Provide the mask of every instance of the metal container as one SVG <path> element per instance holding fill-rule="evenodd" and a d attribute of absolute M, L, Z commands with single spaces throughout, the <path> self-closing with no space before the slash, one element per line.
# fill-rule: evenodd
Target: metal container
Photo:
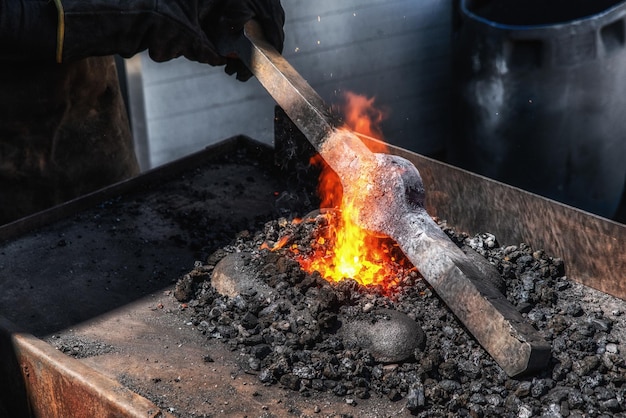
<path fill-rule="evenodd" d="M 625 28 L 626 2 L 613 0 L 591 1 L 553 0 L 549 2 L 538 0 L 512 0 L 505 2 L 486 0 L 460 0 L 456 12 L 453 43 L 454 101 L 454 134 L 448 147 L 450 162 L 475 172 L 609 218 L 614 216 L 624 188 L 626 173 L 626 42 Z"/>

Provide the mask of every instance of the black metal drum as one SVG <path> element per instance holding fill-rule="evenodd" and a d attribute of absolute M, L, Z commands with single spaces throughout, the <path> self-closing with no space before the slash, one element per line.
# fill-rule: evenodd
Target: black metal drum
<path fill-rule="evenodd" d="M 626 2 L 613 0 L 461 0 L 456 6 L 453 39 L 453 103 L 454 133 L 448 145 L 449 162 L 478 173 L 609 218 L 615 214 L 626 181 Z"/>

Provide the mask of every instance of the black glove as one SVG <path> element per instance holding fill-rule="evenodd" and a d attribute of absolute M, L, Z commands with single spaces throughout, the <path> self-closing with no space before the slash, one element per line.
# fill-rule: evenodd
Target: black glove
<path fill-rule="evenodd" d="M 284 40 L 284 34 L 283 27 L 285 20 L 285 15 L 279 0 L 226 0 L 222 13 L 222 20 L 229 28 L 233 32 L 238 32 L 242 30 L 246 22 L 253 19 L 259 23 L 263 31 L 266 38 L 278 51 L 282 53 Z"/>
<path fill-rule="evenodd" d="M 284 33 L 283 28 L 285 16 L 279 0 L 236 0 L 229 1 L 227 6 L 224 10 L 223 21 L 231 32 L 241 32 L 245 23 L 254 18 L 260 24 L 266 38 L 278 51 L 282 53 L 284 42 Z M 248 68 L 240 61 L 236 59 L 228 59 L 225 70 L 227 74 L 231 75 L 237 72 L 237 79 L 243 81 L 248 80 L 252 75 Z"/>

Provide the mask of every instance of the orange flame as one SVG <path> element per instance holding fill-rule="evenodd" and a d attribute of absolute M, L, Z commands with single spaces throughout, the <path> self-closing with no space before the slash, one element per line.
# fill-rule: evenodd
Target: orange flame
<path fill-rule="evenodd" d="M 372 152 L 379 152 L 383 153 L 388 151 L 386 144 L 382 142 L 383 136 L 380 125 L 387 117 L 389 112 L 378 108 L 374 107 L 375 97 L 370 98 L 350 92 L 345 92 L 343 96 L 343 102 L 342 107 L 344 115 L 344 124 L 343 128 L 351 131 L 367 139 L 373 139 L 379 141 L 368 141 L 367 145 Z M 334 208 L 342 206 L 342 191 L 341 182 L 336 174 L 324 161 L 318 153 L 310 159 L 311 164 L 321 166 L 322 170 L 319 181 L 318 188 L 318 193 L 321 199 L 320 207 L 324 208 Z"/>
<path fill-rule="evenodd" d="M 350 92 L 346 92 L 343 97 L 344 101 L 343 109 L 344 109 L 345 128 L 349 129 L 358 134 L 383 141 L 382 129 L 380 125 L 387 117 L 389 112 L 383 109 L 374 107 L 375 97 L 370 98 Z M 383 142 L 371 144 L 377 149 L 373 149 L 374 152 L 386 152 L 387 148 Z"/>
<path fill-rule="evenodd" d="M 386 295 L 397 284 L 401 278 L 399 274 L 404 265 L 404 257 L 397 245 L 389 238 L 381 238 L 368 233 L 352 224 L 345 211 L 328 212 L 324 215 L 328 221 L 328 226 L 318 231 L 319 234 L 311 244 L 311 251 L 304 254 L 294 253 L 302 268 L 308 272 L 318 271 L 320 275 L 330 281 L 340 281 L 350 277 L 364 286 L 378 286 Z"/>
<path fill-rule="evenodd" d="M 320 229 L 316 238 L 311 245 L 311 252 L 304 254 L 290 247 L 303 269 L 308 272 L 318 271 L 327 280 L 340 281 L 350 277 L 364 286 L 380 286 L 385 294 L 399 282 L 399 271 L 406 266 L 412 268 L 396 244 L 389 238 L 380 238 L 358 227 L 352 220 L 358 218 L 352 214 L 359 209 L 342 200 L 342 188 L 340 179 L 324 162 L 321 157 L 317 156 L 312 159 L 311 163 L 323 166 L 318 187 L 322 208 L 337 209 L 326 214 L 328 225 Z M 344 98 L 345 128 L 366 137 L 382 140 L 380 125 L 388 113 L 374 108 L 374 99 L 352 93 L 345 93 Z M 386 152 L 386 146 L 382 141 L 374 142 L 368 141 L 368 146 L 375 152 Z M 285 246 L 286 240 L 282 240 L 273 247 L 278 248 Z"/>

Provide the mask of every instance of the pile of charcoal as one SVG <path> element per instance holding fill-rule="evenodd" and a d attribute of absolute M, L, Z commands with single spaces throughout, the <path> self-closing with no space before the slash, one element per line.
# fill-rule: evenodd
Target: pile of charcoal
<path fill-rule="evenodd" d="M 526 244 L 500 247 L 495 236 L 488 233 L 470 236 L 456 232 L 441 222 L 441 227 L 456 244 L 469 246 L 497 267 L 503 278 L 507 298 L 552 346 L 550 365 L 538 374 L 514 379 L 508 377 L 489 355 L 462 326 L 452 313 L 414 269 L 404 269 L 392 295 L 358 284 L 353 279 L 331 284 L 317 274 L 305 273 L 287 249 L 272 251 L 262 248 L 263 243 L 271 244 L 289 233 L 295 244 L 306 248 L 318 223 L 311 222 L 295 226 L 282 218 L 266 223 L 257 233 L 241 232 L 231 244 L 217 251 L 178 280 L 174 296 L 189 307 L 193 325 L 209 338 L 221 339 L 231 350 L 240 353 L 241 367 L 267 385 L 281 385 L 305 396 L 314 396 L 316 392 L 332 393 L 346 402 L 354 404 L 373 395 L 388 397 L 389 402 L 404 402 L 408 411 L 417 416 L 447 415 L 480 417 L 493 416 L 534 417 L 618 416 L 626 413 L 626 348 L 624 344 L 626 303 L 568 280 L 564 262 Z M 386 316 L 394 312 L 409 318 L 416 324 L 415 344 L 403 358 L 382 358 L 369 346 L 340 332 L 347 317 L 367 324 L 376 322 L 376 316 Z M 234 253 L 243 260 L 240 270 L 259 284 L 258 288 L 247 286 L 230 295 L 218 291 L 212 282 L 218 263 Z"/>

